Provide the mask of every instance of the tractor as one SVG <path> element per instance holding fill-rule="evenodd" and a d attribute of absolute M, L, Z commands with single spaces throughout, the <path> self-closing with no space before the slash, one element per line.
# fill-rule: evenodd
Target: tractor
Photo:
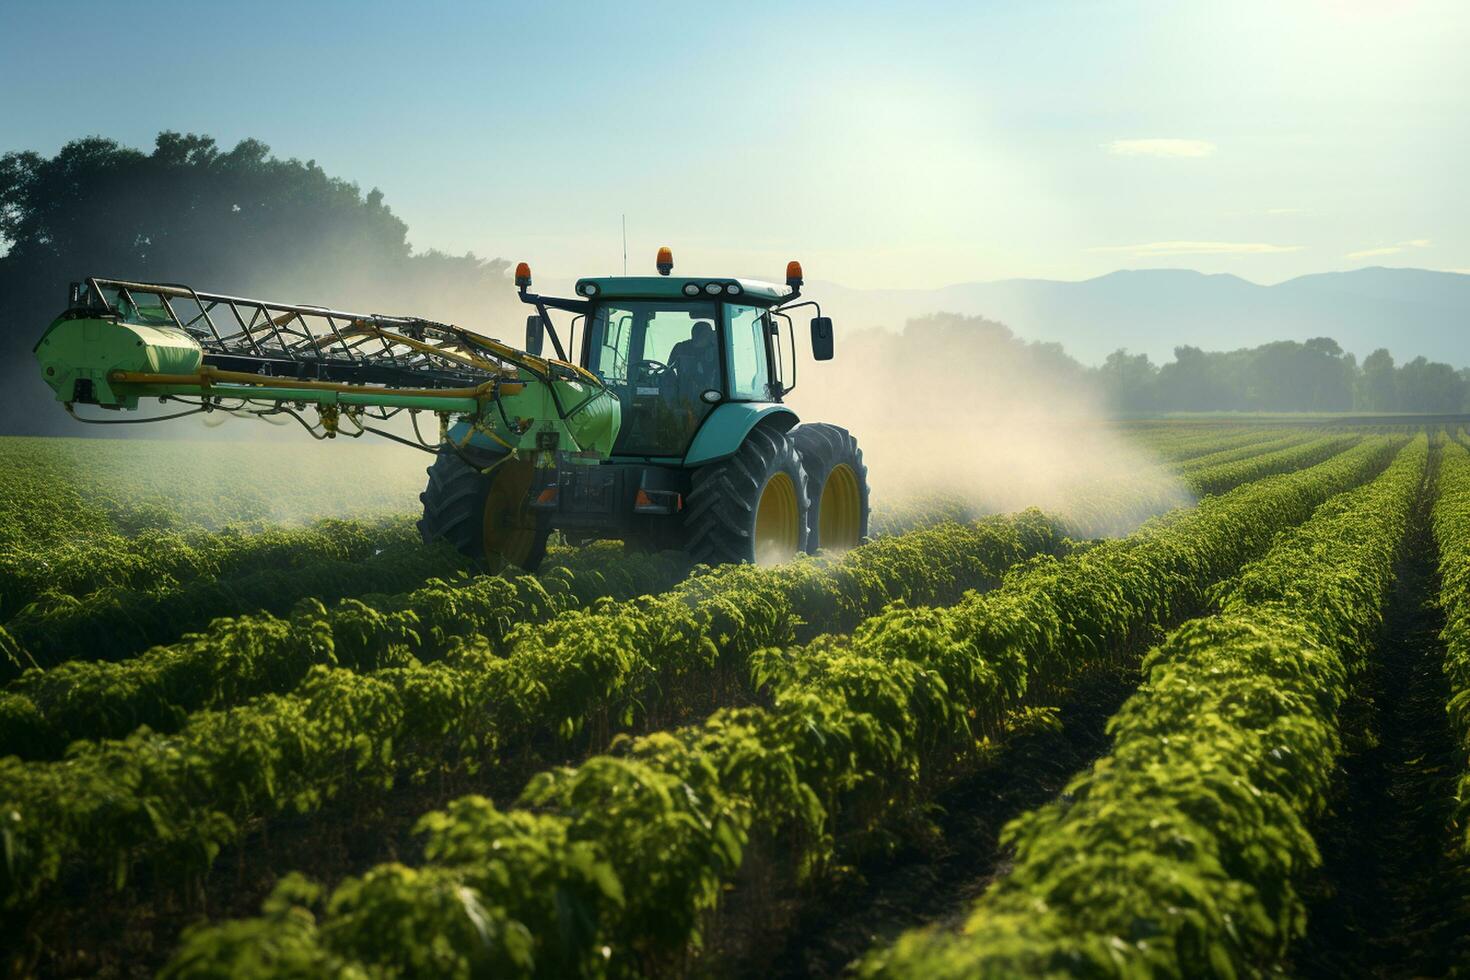
<path fill-rule="evenodd" d="M 182 285 L 93 278 L 71 284 L 68 308 L 52 322 L 34 349 L 44 378 L 69 413 L 83 421 L 157 421 L 208 412 L 293 419 L 318 439 L 378 435 L 433 454 L 419 527 L 426 542 L 442 539 L 491 569 L 538 567 L 554 531 L 572 545 L 614 537 L 637 549 L 680 549 L 700 563 L 780 562 L 798 553 L 852 548 L 869 532 L 869 488 L 861 451 L 851 433 L 831 423 L 802 422 L 783 401 L 797 382 L 794 311 L 809 307 L 811 355 L 818 362 L 833 358 L 833 324 L 803 293 L 800 263 L 788 263 L 785 285 L 732 277 L 674 277 L 672 252 L 662 247 L 656 257 L 657 276 L 582 277 L 569 297 L 536 294 L 526 262 L 515 268 L 514 286 L 529 309 L 521 348 L 464 328 L 423 318 L 360 313 L 206 293 Z M 81 417 L 76 406 L 132 411 L 155 396 L 184 410 L 136 419 Z"/>

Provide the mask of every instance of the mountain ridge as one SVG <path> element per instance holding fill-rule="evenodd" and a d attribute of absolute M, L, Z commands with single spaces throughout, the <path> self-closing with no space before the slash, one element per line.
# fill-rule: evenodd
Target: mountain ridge
<path fill-rule="evenodd" d="M 1023 339 L 1061 343 L 1075 358 L 1094 365 L 1118 348 L 1147 353 L 1157 362 L 1170 360 L 1175 346 L 1190 345 L 1210 349 L 1231 349 L 1280 340 L 1330 336 L 1361 359 L 1377 347 L 1387 347 L 1400 362 L 1419 355 L 1461 366 L 1470 360 L 1470 275 L 1417 268 L 1375 267 L 1307 274 L 1272 284 L 1259 284 L 1230 273 L 1207 273 L 1189 269 L 1121 269 L 1085 280 L 1011 279 L 958 283 L 934 289 L 860 289 L 810 280 L 806 294 L 819 299 L 841 329 L 899 326 L 909 318 L 939 311 L 982 316 L 1003 322 Z"/>

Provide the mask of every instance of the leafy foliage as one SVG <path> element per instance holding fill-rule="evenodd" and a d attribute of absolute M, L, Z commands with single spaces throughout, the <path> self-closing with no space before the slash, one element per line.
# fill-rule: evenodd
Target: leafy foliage
<path fill-rule="evenodd" d="M 330 615 L 317 603 L 288 624 L 222 628 L 221 637 L 237 644 L 234 657 L 217 665 L 218 645 L 202 641 L 140 659 L 140 669 L 120 676 L 114 697 L 96 701 L 176 717 L 169 700 L 177 689 L 193 698 L 227 685 L 268 684 L 280 672 L 306 675 L 290 694 L 268 695 L 227 710 L 194 711 L 173 736 L 140 729 L 124 739 L 76 744 L 59 762 L 0 760 L 0 811 L 13 814 L 4 884 L 7 906 L 32 902 L 69 861 L 122 876 L 140 858 L 186 874 L 202 871 L 250 818 L 312 811 L 347 792 L 365 800 L 398 780 L 451 770 L 475 770 L 515 745 L 636 723 L 647 713 L 707 703 L 712 679 L 741 677 L 745 659 L 761 647 L 852 626 L 894 600 L 953 601 L 963 589 L 996 584 L 1001 569 L 1031 554 L 1060 546 L 1059 535 L 1045 518 L 1034 513 L 877 541 L 835 559 L 807 560 L 772 569 L 733 565 L 711 570 L 661 594 L 623 603 L 606 598 L 534 626 L 557 609 L 557 600 L 536 578 L 483 579 L 473 588 L 432 587 L 410 595 L 412 610 L 345 602 Z M 31 699 L 10 699 L 13 737 L 40 727 L 41 708 Z M 411 654 L 436 636 L 444 658 L 424 665 Z M 380 668 L 366 674 L 327 665 L 332 659 Z M 68 702 L 64 686 L 59 697 L 78 714 L 92 712 L 91 702 Z M 101 820 L 109 829 L 101 840 L 88 830 Z M 664 591 L 669 582 L 642 578 L 647 588 Z M 449 636 L 477 636 L 473 644 L 451 644 Z M 88 715 L 109 724 L 114 715 Z"/>
<path fill-rule="evenodd" d="M 1459 782 L 1457 821 L 1463 850 L 1470 854 L 1470 454 L 1461 442 L 1451 440 L 1444 448 L 1440 464 L 1438 493 L 1431 515 L 1433 533 L 1440 552 L 1441 597 L 1447 624 L 1442 636 L 1446 649 L 1444 669 L 1452 693 L 1447 707 L 1453 729 L 1466 760 L 1465 771 Z"/>
<path fill-rule="evenodd" d="M 1220 613 L 1183 625 L 1147 657 L 1145 682 L 1108 725 L 1116 741 L 1110 753 L 1072 783 L 1058 800 L 1011 823 L 1004 836 L 1016 854 L 1015 869 L 981 897 L 962 934 L 917 932 L 867 957 L 866 975 L 945 977 L 1040 975 L 1239 976 L 1267 972 L 1304 927 L 1304 910 L 1293 880 L 1320 859 L 1308 823 L 1322 810 L 1340 747 L 1335 714 L 1376 639 L 1397 555 L 1426 472 L 1427 440 L 1421 435 L 1376 481 L 1327 501 L 1304 525 L 1281 536 L 1266 556 L 1214 591 Z"/>
<path fill-rule="evenodd" d="M 549 976 L 571 972 L 640 975 L 674 970 L 688 949 L 700 945 L 704 919 L 753 846 L 774 848 L 800 877 L 830 862 L 839 837 L 868 831 L 910 803 L 1032 699 L 1065 684 L 1078 672 L 1118 655 L 1123 642 L 1191 608 L 1209 585 L 1267 547 L 1276 531 L 1306 517 L 1321 501 L 1382 469 L 1393 446 L 1376 439 L 1315 468 L 1269 479 L 1150 524 L 1130 539 L 1108 542 L 1064 559 L 1042 557 L 1015 569 L 997 591 L 969 595 L 947 610 L 896 605 L 865 622 L 849 640 L 823 638 L 800 649 L 768 648 L 750 657 L 750 672 L 770 707 L 722 708 L 703 723 L 618 744 L 614 753 L 535 776 L 521 796 L 522 808 L 503 814 L 484 800 L 466 799 L 422 821 L 429 861 L 415 875 L 469 889 L 466 900 L 495 920 L 466 943 L 463 906 L 414 913 L 414 936 L 350 928 L 356 916 L 377 921 L 408 905 L 417 877 L 365 899 L 370 886 L 401 872 L 386 865 L 341 885 L 325 911 L 278 962 L 347 961 L 368 973 L 418 973 L 425 936 L 434 936 L 448 972 L 470 976 L 487 955 L 504 965 L 513 951 L 488 937 L 529 936 L 531 955 L 511 972 Z M 259 927 L 246 922 L 192 930 L 167 973 L 172 976 L 217 975 L 249 967 L 219 936 Z M 546 914 L 547 895 L 575 894 L 554 923 Z M 572 860 L 566 844 L 584 845 Z"/>

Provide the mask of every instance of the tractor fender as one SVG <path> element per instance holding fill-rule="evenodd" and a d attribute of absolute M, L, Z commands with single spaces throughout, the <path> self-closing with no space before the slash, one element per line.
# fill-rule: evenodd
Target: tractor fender
<path fill-rule="evenodd" d="M 800 420 L 790 408 L 780 404 L 727 402 L 718 405 L 710 412 L 697 432 L 683 460 L 685 467 L 700 466 L 726 458 L 737 452 L 752 429 L 761 424 L 773 426 L 777 431 L 786 432 Z"/>

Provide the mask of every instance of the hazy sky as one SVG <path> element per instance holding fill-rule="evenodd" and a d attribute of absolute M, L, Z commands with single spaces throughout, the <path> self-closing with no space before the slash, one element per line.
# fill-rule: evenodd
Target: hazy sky
<path fill-rule="evenodd" d="M 630 270 L 650 268 L 656 245 L 671 244 L 682 269 L 778 277 L 788 257 L 802 258 L 809 277 L 857 286 L 916 287 L 1019 276 L 1078 279 L 1120 268 L 1184 266 L 1272 282 L 1303 273 L 1384 264 L 1470 271 L 1470 4 L 1448 0 L 1230 0 L 1226 2 L 754 3 L 728 4 L 389 2 L 112 3 L 0 0 L 0 148 L 54 152 L 68 139 L 95 133 L 147 148 L 160 128 L 266 141 L 278 155 L 317 159 L 329 173 L 382 189 L 419 246 L 531 261 L 539 272 L 565 276 L 620 270 L 619 215 L 627 213 Z"/>

